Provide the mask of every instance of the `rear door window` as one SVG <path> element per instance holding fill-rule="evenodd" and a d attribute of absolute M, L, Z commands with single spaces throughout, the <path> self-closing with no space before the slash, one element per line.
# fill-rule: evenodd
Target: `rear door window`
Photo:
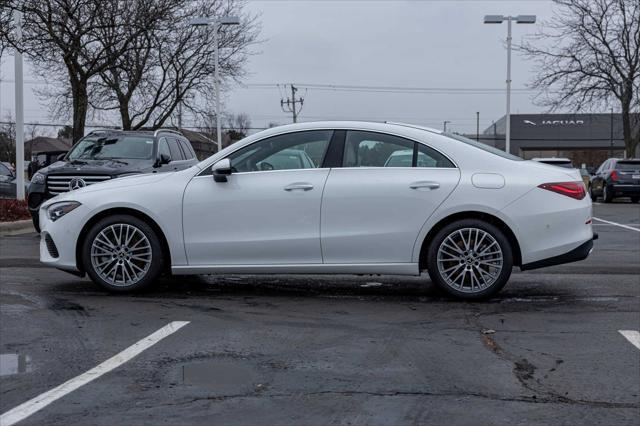
<path fill-rule="evenodd" d="M 185 141 L 180 139 L 179 142 L 184 154 L 184 158 L 189 160 L 194 158 L 195 156 L 191 148 L 189 143 Z"/>
<path fill-rule="evenodd" d="M 439 152 L 423 144 L 397 136 L 381 133 L 361 131 L 348 131 L 345 143 L 343 167 L 404 167 L 447 168 L 455 167 L 452 162 Z"/>
<path fill-rule="evenodd" d="M 181 150 L 179 146 L 178 141 L 174 138 L 167 138 L 172 161 L 179 161 L 184 160 L 184 158 Z"/>

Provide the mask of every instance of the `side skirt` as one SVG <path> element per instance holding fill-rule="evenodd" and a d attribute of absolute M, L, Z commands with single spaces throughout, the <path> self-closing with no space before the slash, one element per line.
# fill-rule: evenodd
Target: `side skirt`
<path fill-rule="evenodd" d="M 171 271 L 175 275 L 226 274 L 360 274 L 364 275 L 375 274 L 402 275 L 409 275 L 416 276 L 420 275 L 419 267 L 418 263 L 373 263 L 371 264 L 289 264 L 267 265 L 202 265 L 172 266 Z"/>

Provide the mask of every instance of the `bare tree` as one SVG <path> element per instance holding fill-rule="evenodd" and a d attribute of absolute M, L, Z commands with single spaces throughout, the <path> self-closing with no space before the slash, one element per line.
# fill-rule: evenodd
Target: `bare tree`
<path fill-rule="evenodd" d="M 14 163 L 16 159 L 16 128 L 14 118 L 9 114 L 7 114 L 3 124 L 0 124 L 0 161 Z"/>
<path fill-rule="evenodd" d="M 172 13 L 159 16 L 156 22 L 147 26 L 147 31 L 131 39 L 134 47 L 114 57 L 114 65 L 100 72 L 100 79 L 92 84 L 93 91 L 92 106 L 98 110 L 115 111 L 119 113 L 124 129 L 136 129 L 144 127 L 159 128 L 175 115 L 179 105 L 195 114 L 210 113 L 200 107 L 202 99 L 213 93 L 214 47 L 212 31 L 187 25 L 190 19 L 197 16 L 207 16 L 213 18 L 225 15 L 236 15 L 241 17 L 241 24 L 233 27 L 221 27 L 219 34 L 221 78 L 228 80 L 239 79 L 243 74 L 243 66 L 249 53 L 248 48 L 255 43 L 259 30 L 255 17 L 243 12 L 244 2 L 236 0 L 172 0 L 171 8 Z M 124 32 L 124 36 L 115 35 L 115 39 L 126 38 L 131 30 L 127 25 L 121 25 L 120 30 Z M 104 43 L 117 48 L 118 43 Z"/>
<path fill-rule="evenodd" d="M 12 44 L 22 50 L 41 73 L 64 77 L 67 83 L 59 94 L 70 98 L 73 115 L 73 137 L 74 141 L 83 136 L 89 104 L 89 96 L 88 87 L 91 80 L 113 65 L 115 59 L 132 48 L 131 43 L 138 35 L 147 31 L 147 25 L 157 19 L 157 14 L 163 14 L 167 12 L 161 6 L 165 3 L 159 0 L 10 0 L 5 0 L 2 11 L 19 9 L 23 14 L 23 37 L 18 45 L 12 32 L 0 33 L 4 43 Z M 112 45 L 113 38 L 105 38 L 104 33 L 115 34 L 118 28 L 118 19 L 129 27 L 129 33 L 118 39 L 117 47 Z M 146 14 L 131 12 L 144 9 Z"/>
<path fill-rule="evenodd" d="M 543 23 L 542 29 L 520 47 L 525 54 L 536 62 L 536 77 L 531 86 L 542 90 L 541 94 L 535 101 L 556 110 L 565 106 L 577 110 L 596 110 L 616 105 L 621 109 L 626 156 L 632 156 L 640 141 L 640 131 L 637 120 L 640 101 L 640 0 L 554 0 L 556 10 L 553 19 Z"/>
<path fill-rule="evenodd" d="M 249 117 L 246 113 L 241 113 L 237 114 L 230 114 L 227 118 L 226 122 L 227 132 L 232 140 L 236 141 L 242 139 L 247 136 L 249 131 L 251 127 L 251 121 Z"/>
<path fill-rule="evenodd" d="M 9 6 L 9 0 L 0 0 L 0 59 L 2 58 L 4 50 L 8 47 L 8 37 L 11 32 L 13 28 L 12 10 Z"/>

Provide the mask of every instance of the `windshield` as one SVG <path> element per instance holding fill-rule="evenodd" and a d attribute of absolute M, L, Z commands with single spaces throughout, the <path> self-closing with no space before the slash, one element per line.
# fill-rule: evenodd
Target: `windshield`
<path fill-rule="evenodd" d="M 618 170 L 623 171 L 640 172 L 640 160 L 636 161 L 621 161 L 617 162 L 615 167 L 617 171 Z"/>
<path fill-rule="evenodd" d="M 152 157 L 154 141 L 152 136 L 96 136 L 83 139 L 69 152 L 67 159 L 72 160 L 126 159 L 149 159 Z"/>
<path fill-rule="evenodd" d="M 457 134 L 447 133 L 441 133 L 445 136 L 459 141 L 475 147 L 485 151 L 499 156 L 508 159 L 518 161 L 524 161 L 521 157 L 516 156 L 496 148 L 482 143 Z"/>

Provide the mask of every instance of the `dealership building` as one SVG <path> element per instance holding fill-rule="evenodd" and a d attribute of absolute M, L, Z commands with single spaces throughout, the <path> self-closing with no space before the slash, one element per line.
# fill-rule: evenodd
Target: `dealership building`
<path fill-rule="evenodd" d="M 526 159 L 538 157 L 565 157 L 571 159 L 575 167 L 580 167 L 583 163 L 588 167 L 597 167 L 606 159 L 612 157 L 624 157 L 624 143 L 622 127 L 622 116 L 618 114 L 511 114 L 511 153 Z M 505 149 L 505 137 L 506 117 L 502 117 L 479 135 L 480 141 L 501 149 Z M 636 113 L 632 120 L 636 123 L 635 132 L 639 131 L 640 123 L 640 118 Z"/>

